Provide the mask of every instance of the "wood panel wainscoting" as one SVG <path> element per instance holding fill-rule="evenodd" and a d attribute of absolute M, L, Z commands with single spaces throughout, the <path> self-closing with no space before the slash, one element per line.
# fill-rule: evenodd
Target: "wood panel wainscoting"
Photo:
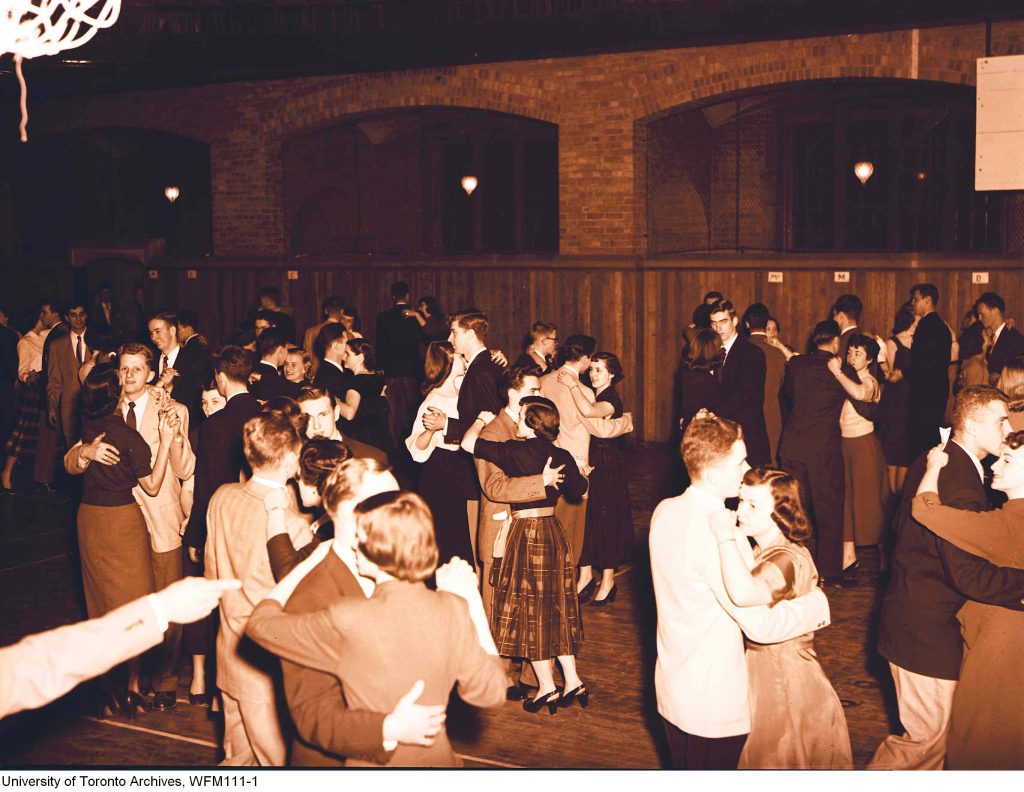
<path fill-rule="evenodd" d="M 446 312 L 474 305 L 489 315 L 492 327 L 488 344 L 516 358 L 531 323 L 539 318 L 557 324 L 561 340 L 578 331 L 597 337 L 598 348 L 618 354 L 626 374 L 619 390 L 636 423 L 634 441 L 668 442 L 676 419 L 672 390 L 680 349 L 680 334 L 706 291 L 721 290 L 741 313 L 752 301 L 764 302 L 781 324 L 783 340 L 801 352 L 814 323 L 828 317 L 831 304 L 840 293 L 856 293 L 865 304 L 861 327 L 887 338 L 895 312 L 915 282 L 932 282 L 940 291 L 939 313 L 955 328 L 980 293 L 993 290 L 1005 298 L 1008 316 L 1024 320 L 1024 260 L 994 257 L 897 254 L 834 255 L 822 257 L 709 254 L 684 257 L 531 257 L 506 256 L 408 260 L 373 256 L 350 257 L 150 259 L 141 270 L 148 309 L 189 308 L 199 313 L 201 330 L 213 344 L 224 343 L 254 306 L 257 289 L 270 285 L 280 288 L 283 303 L 292 308 L 299 331 L 318 320 L 321 301 L 328 295 L 339 295 L 362 316 L 364 334 L 374 342 L 376 313 L 389 306 L 388 289 L 396 279 L 409 283 L 414 299 L 434 294 Z M 4 273 L 6 282 L 40 280 L 21 269 Z M 63 273 L 55 269 L 50 284 L 70 285 Z M 987 273 L 988 283 L 972 284 L 974 273 Z M 782 273 L 782 282 L 769 282 L 769 273 Z M 848 273 L 848 282 L 837 281 L 836 273 Z"/>

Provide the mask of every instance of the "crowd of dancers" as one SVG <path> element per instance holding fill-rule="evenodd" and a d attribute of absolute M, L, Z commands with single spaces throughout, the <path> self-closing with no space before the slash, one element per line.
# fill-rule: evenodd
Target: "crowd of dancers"
<path fill-rule="evenodd" d="M 177 707 L 179 659 L 191 657 L 189 704 L 223 710 L 225 764 L 271 766 L 450 766 L 459 763 L 444 732 L 445 707 L 454 686 L 466 703 L 490 708 L 512 701 L 538 715 L 589 703 L 593 693 L 576 661 L 584 634 L 581 607 L 615 607 L 617 570 L 632 558 L 633 529 L 622 443 L 634 426 L 614 386 L 626 374 L 617 356 L 583 333 L 561 339 L 555 323 L 536 321 L 517 360 L 488 347 L 489 318 L 475 307 L 444 315 L 434 296 L 412 301 L 408 285 L 396 281 L 371 341 L 363 336 L 359 314 L 338 297 L 323 301 L 323 319 L 298 336 L 294 319 L 270 287 L 229 344 L 211 350 L 193 313 L 120 311 L 105 284 L 90 301 L 42 302 L 24 336 L 0 323 L 0 376 L 14 393 L 0 419 L 6 457 L 0 485 L 7 494 L 31 481 L 33 496 L 63 499 L 68 480 L 79 480 L 78 541 L 89 621 L 0 650 L 1 669 L 47 668 L 50 683 L 4 692 L 0 714 L 38 705 L 97 673 L 96 708 L 101 715 Z M 936 287 L 918 283 L 885 340 L 858 327 L 863 305 L 856 295 L 841 295 L 800 354 L 785 344 L 767 306 L 753 303 L 741 316 L 721 293 L 708 293 L 684 333 L 678 380 L 684 494 L 662 501 L 651 519 L 650 558 L 658 614 L 655 689 L 674 768 L 850 768 L 853 762 L 843 709 L 813 651 L 813 633 L 830 622 L 826 587 L 858 585 L 858 553 L 875 546 L 888 577 L 876 648 L 890 663 L 904 732 L 887 737 L 869 764 L 879 768 L 1024 767 L 1024 718 L 1008 678 L 1018 649 L 1024 594 L 1024 543 L 1014 537 L 1013 514 L 1024 495 L 1024 419 L 1024 338 L 1005 321 L 1001 297 L 983 293 L 957 336 L 939 315 Z M 71 634 L 85 646 L 62 654 Z"/>

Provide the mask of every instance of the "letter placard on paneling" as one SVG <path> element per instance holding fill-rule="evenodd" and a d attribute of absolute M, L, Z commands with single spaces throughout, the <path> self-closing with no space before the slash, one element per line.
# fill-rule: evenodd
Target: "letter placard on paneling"
<path fill-rule="evenodd" d="M 978 285 L 981 284 L 989 284 L 989 272 L 972 272 L 972 284 Z"/>
<path fill-rule="evenodd" d="M 768 283 L 783 283 L 783 279 L 784 275 L 783 272 L 777 271 L 769 271 L 768 274 Z"/>
<path fill-rule="evenodd" d="M 976 191 L 993 190 L 1024 190 L 1024 54 L 999 57 L 979 58 L 977 64 L 976 171 L 975 187 Z"/>
<path fill-rule="evenodd" d="M 850 283 L 850 275 L 849 271 L 834 271 L 834 283 Z"/>

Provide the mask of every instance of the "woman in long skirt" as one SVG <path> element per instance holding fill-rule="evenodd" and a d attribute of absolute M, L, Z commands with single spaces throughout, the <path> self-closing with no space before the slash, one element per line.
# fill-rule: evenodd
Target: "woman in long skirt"
<path fill-rule="evenodd" d="M 155 591 L 148 530 L 141 509 L 131 493 L 136 484 L 148 495 L 155 496 L 159 491 L 166 471 L 169 450 L 179 428 L 173 413 L 161 413 L 159 420 L 159 448 L 152 466 L 150 447 L 138 431 L 127 424 L 121 408 L 121 388 L 116 367 L 111 364 L 99 364 L 89 374 L 82 388 L 82 442 L 81 465 L 85 466 L 82 501 L 77 515 L 78 538 L 87 610 L 90 618 L 99 617 L 118 607 Z M 104 703 L 112 712 L 122 707 L 130 713 L 146 707 L 139 690 L 139 657 L 130 662 L 127 689 L 111 693 L 115 699 Z M 118 450 L 119 460 L 113 464 L 94 464 L 99 439 Z"/>
<path fill-rule="evenodd" d="M 563 530 L 553 510 L 560 493 L 570 500 L 579 500 L 587 490 L 587 483 L 569 452 L 553 445 L 560 427 L 557 407 L 548 399 L 532 396 L 521 400 L 517 440 L 502 442 L 478 440 L 479 432 L 495 416 L 483 412 L 466 432 L 461 448 L 495 464 L 510 476 L 545 475 L 545 497 L 532 502 L 511 504 L 511 520 L 500 563 L 491 612 L 491 628 L 501 655 L 530 660 L 539 683 L 536 698 L 523 701 L 524 710 L 536 713 L 546 707 L 552 714 L 578 700 L 586 708 L 590 694 L 577 672 L 575 659 L 583 634 L 575 583 L 574 559 Z M 564 691 L 557 690 L 553 677 L 553 659 L 557 657 L 565 679 Z M 560 491 L 555 487 L 561 477 Z"/>
<path fill-rule="evenodd" d="M 411 458 L 422 465 L 419 480 L 418 493 L 428 505 L 433 516 L 435 534 L 441 565 L 455 556 L 474 563 L 466 502 L 478 497 L 475 472 L 471 459 L 456 445 L 444 443 L 442 431 L 424 429 L 422 422 L 423 415 L 432 407 L 457 419 L 458 390 L 465 372 L 465 363 L 448 341 L 433 341 L 427 349 L 425 367 L 424 398 L 417 412 L 412 431 L 406 442 Z"/>
<path fill-rule="evenodd" d="M 816 658 L 813 632 L 776 644 L 758 644 L 748 639 L 746 655 L 751 713 L 751 729 L 740 758 L 739 769 L 852 769 L 852 754 L 848 730 L 840 701 Z M 780 601 L 797 598 L 814 590 L 818 576 L 812 557 L 802 544 L 813 533 L 800 499 L 798 481 L 788 474 L 768 467 L 757 467 L 746 472 L 740 490 L 739 531 L 729 511 L 721 511 L 722 519 L 713 519 L 712 528 L 718 541 L 723 580 L 729 596 L 737 606 L 771 606 Z M 751 571 L 740 552 L 738 542 L 746 542 L 748 536 L 757 543 L 756 565 Z"/>
<path fill-rule="evenodd" d="M 602 570 L 600 584 L 593 596 L 592 605 L 603 606 L 616 600 L 615 572 L 631 558 L 633 531 L 627 475 L 622 454 L 623 437 L 607 439 L 591 436 L 588 462 L 592 469 L 589 476 L 590 488 L 578 587 L 582 601 L 592 587 L 592 566 Z M 613 353 L 598 352 L 593 355 L 589 376 L 597 398 L 592 403 L 582 388 L 576 387 L 575 377 L 564 370 L 559 372 L 558 380 L 570 388 L 575 404 L 582 416 L 596 418 L 621 417 L 624 411 L 621 400 L 614 385 L 624 377 L 621 363 Z"/>
<path fill-rule="evenodd" d="M 855 586 L 859 566 L 856 553 L 857 546 L 878 545 L 883 566 L 885 561 L 882 549 L 889 498 L 889 482 L 882 448 L 874 432 L 874 422 L 863 414 L 880 400 L 880 386 L 870 370 L 880 348 L 874 339 L 866 335 L 854 334 L 848 344 L 847 361 L 856 372 L 857 382 L 843 373 L 840 361 L 834 357 L 828 364 L 830 370 L 848 394 L 840 415 L 840 424 L 845 475 L 845 487 L 842 585 Z"/>

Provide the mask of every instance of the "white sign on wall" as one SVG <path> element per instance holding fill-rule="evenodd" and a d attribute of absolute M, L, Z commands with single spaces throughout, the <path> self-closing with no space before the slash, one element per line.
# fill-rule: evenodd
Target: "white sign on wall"
<path fill-rule="evenodd" d="M 977 91 L 975 189 L 979 191 L 990 190 L 1024 190 L 1024 55 L 982 58 L 977 61 Z"/>

